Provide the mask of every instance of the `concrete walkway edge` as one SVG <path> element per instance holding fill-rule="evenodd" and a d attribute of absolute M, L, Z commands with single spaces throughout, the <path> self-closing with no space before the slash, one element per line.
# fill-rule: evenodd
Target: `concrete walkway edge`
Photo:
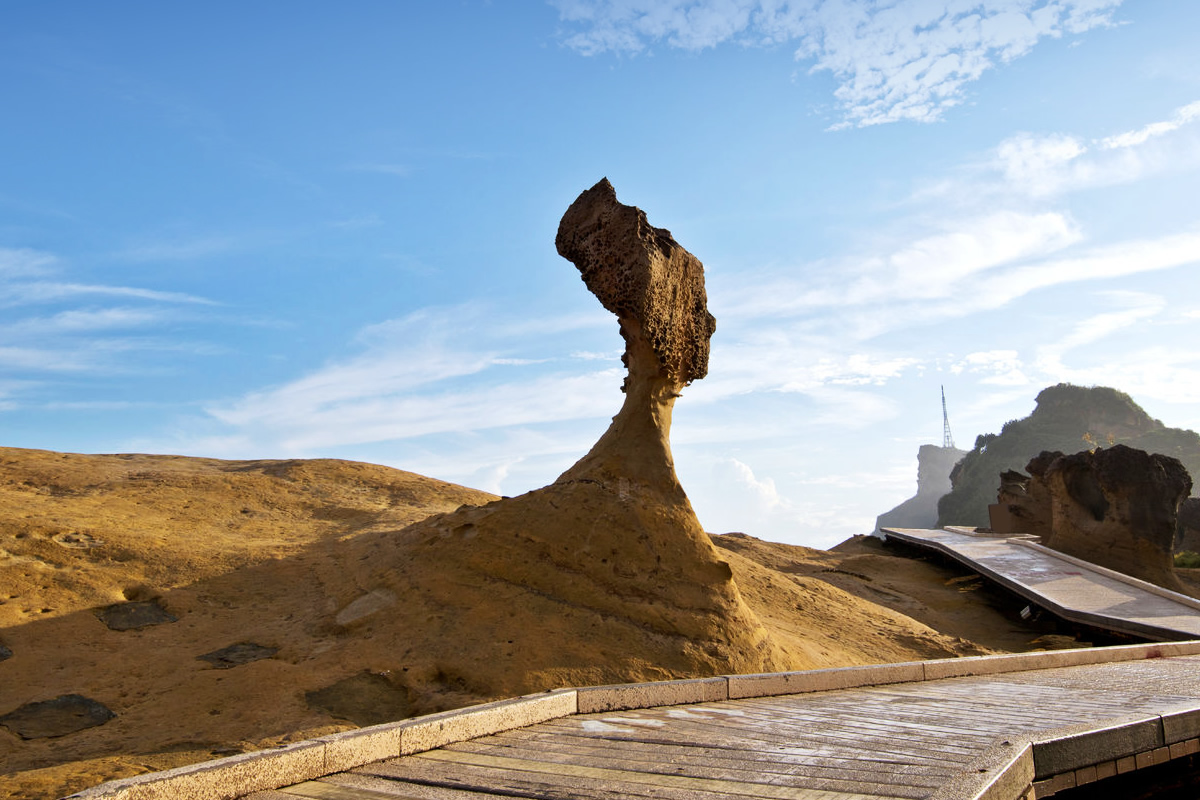
<path fill-rule="evenodd" d="M 375 762 L 576 714 L 856 688 L 959 677 L 1200 654 L 1200 640 L 984 656 L 791 672 L 563 689 L 368 727 L 306 741 L 105 783 L 70 796 L 74 800 L 230 800 L 255 792 L 283 787 Z M 1010 788 L 1034 775 L 1038 744 L 1015 733 L 1011 745 L 994 748 L 969 770 L 934 796 L 940 800 L 1015 800 Z M 1200 731 L 1200 710 L 1171 715 L 1170 726 L 1164 716 L 1138 722 L 1157 726 L 1163 741 L 1166 727 L 1182 732 Z M 1062 742 L 1092 734 L 1091 730 L 1069 732 L 1050 740 Z M 1042 742 L 1042 752 L 1059 752 Z"/>

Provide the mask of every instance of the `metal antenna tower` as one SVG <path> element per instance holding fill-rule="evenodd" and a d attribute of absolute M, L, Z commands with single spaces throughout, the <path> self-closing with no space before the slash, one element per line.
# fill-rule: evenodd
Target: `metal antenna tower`
<path fill-rule="evenodd" d="M 944 385 L 941 388 L 941 396 L 943 413 L 944 427 L 943 448 L 955 448 L 954 440 L 952 434 L 949 422 L 944 389 Z"/>

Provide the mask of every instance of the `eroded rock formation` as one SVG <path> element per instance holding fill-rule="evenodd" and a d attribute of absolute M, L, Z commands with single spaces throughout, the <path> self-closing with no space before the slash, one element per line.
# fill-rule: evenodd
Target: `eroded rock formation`
<path fill-rule="evenodd" d="M 1052 499 L 1052 534 L 1042 542 L 1049 547 L 1181 592 L 1182 587 L 1174 573 L 1173 550 L 1179 505 L 1190 493 L 1192 481 L 1180 460 L 1159 454 L 1151 454 L 1122 445 L 1057 458 L 1047 468 L 1045 477 Z"/>
<path fill-rule="evenodd" d="M 955 464 L 966 452 L 961 450 L 933 445 L 921 445 L 918 454 L 918 487 L 916 495 L 877 517 L 875 531 L 877 535 L 882 527 L 919 528 L 932 528 L 936 526 L 938 514 L 937 501 L 951 489 L 950 474 Z"/>
<path fill-rule="evenodd" d="M 1175 544 L 1174 548 L 1176 553 L 1185 552 L 1200 552 L 1200 498 L 1194 497 L 1188 497 L 1180 505 L 1178 515 Z"/>
<path fill-rule="evenodd" d="M 1000 477 L 1001 482 L 996 504 L 989 506 L 990 526 L 993 531 L 1000 533 L 1026 533 L 1047 539 L 1052 531 L 1052 503 L 1050 493 L 1044 479 L 1047 467 L 1064 454 L 1058 451 L 1044 451 L 1028 462 L 1025 468 L 1028 476 L 1014 470 L 1005 471 Z"/>
<path fill-rule="evenodd" d="M 1179 525 L 1178 511 L 1191 489 L 1191 479 L 1180 460 L 1119 445 L 1067 455 L 1054 451 L 1043 452 L 1027 464 L 1028 477 L 1012 471 L 1002 474 L 998 502 L 992 509 L 993 530 L 1003 533 L 1028 533 L 1041 536 L 1042 545 L 1177 591 L 1184 590 L 1174 572 L 1173 556 Z"/>
<path fill-rule="evenodd" d="M 669 440 L 672 407 L 685 385 L 705 376 L 715 319 L 707 311 L 703 266 L 665 230 L 651 226 L 642 210 L 620 204 L 610 183 L 604 180 L 580 195 L 563 216 L 556 239 L 558 251 L 577 266 L 586 285 L 617 318 L 626 345 L 623 407 L 591 451 L 550 485 L 536 491 L 430 519 L 401 532 L 403 546 L 442 566 L 438 586 L 423 586 L 423 578 L 388 554 L 394 544 L 380 541 L 363 554 L 358 585 L 369 591 L 388 590 L 410 602 L 429 603 L 432 624 L 444 626 L 446 639 L 454 639 L 463 618 L 486 619 L 495 627 L 495 646 L 480 642 L 439 653 L 423 672 L 488 678 L 495 694 L 513 694 L 549 686 L 781 668 L 799 663 L 787 656 L 745 604 L 726 564 L 705 534 L 675 473 Z M 556 656 L 547 663 L 545 641 L 557 642 Z"/>
<path fill-rule="evenodd" d="M 984 434 L 977 437 L 973 447 L 961 460 L 952 475 L 953 489 L 939 501 L 939 525 L 965 525 L 984 526 L 989 524 L 988 505 L 994 502 L 997 475 L 1007 470 L 1019 470 L 1040 452 L 1055 450 L 1068 453 L 1119 444 L 1178 458 L 1193 475 L 1200 474 L 1200 435 L 1193 431 L 1166 427 L 1161 421 L 1153 419 L 1126 394 L 1110 387 L 1086 387 L 1060 384 L 1045 389 L 1038 394 L 1035 408 L 1030 416 L 1005 423 L 998 434 Z"/>

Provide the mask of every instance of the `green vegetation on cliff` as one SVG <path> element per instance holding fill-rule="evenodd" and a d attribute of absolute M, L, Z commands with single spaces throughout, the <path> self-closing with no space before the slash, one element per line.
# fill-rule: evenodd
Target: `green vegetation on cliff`
<path fill-rule="evenodd" d="M 1044 450 L 1057 450 L 1068 454 L 1118 443 L 1179 459 L 1193 476 L 1200 476 L 1200 435 L 1190 430 L 1169 428 L 1151 417 L 1123 392 L 1107 387 L 1084 387 L 1060 384 L 1044 389 L 1037 397 L 1035 410 L 1027 418 L 1006 422 L 998 434 L 984 434 L 977 437 L 973 448 L 957 465 L 951 475 L 953 489 L 938 502 L 939 525 L 988 526 L 988 505 L 995 502 L 1001 472 L 1012 469 L 1023 472 L 1029 460 Z"/>

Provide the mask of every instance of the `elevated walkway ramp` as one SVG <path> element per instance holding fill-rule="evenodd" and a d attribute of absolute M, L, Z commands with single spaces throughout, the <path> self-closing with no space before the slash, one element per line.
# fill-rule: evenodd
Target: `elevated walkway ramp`
<path fill-rule="evenodd" d="M 1039 606 L 1069 621 L 1153 641 L 1164 641 L 1200 638 L 1200 602 L 1195 599 L 1052 550 L 1037 543 L 1033 537 L 983 533 L 967 528 L 950 528 L 946 530 L 883 528 L 885 540 L 893 540 L 948 556 Z"/>

